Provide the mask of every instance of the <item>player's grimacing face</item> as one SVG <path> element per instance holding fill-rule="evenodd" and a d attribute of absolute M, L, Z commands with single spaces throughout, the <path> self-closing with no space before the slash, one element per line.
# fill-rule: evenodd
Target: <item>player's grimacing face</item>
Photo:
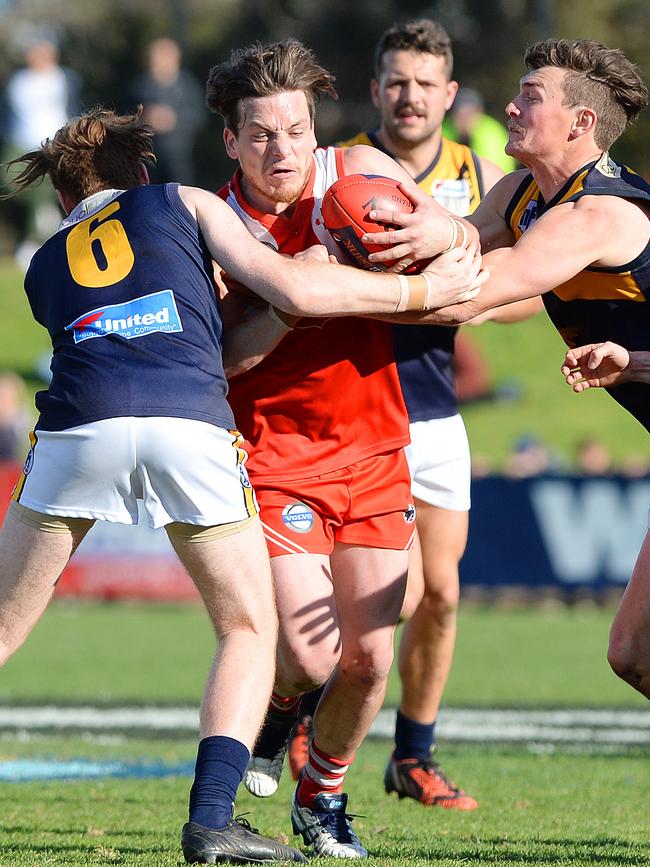
<path fill-rule="evenodd" d="M 543 67 L 532 71 L 521 79 L 519 94 L 506 106 L 507 124 L 509 138 L 505 149 L 506 153 L 516 158 L 525 165 L 539 158 L 554 157 L 561 153 L 568 140 L 577 114 L 576 110 L 564 105 L 565 96 L 562 85 L 566 73 L 557 67 Z"/>
<path fill-rule="evenodd" d="M 290 205 L 299 198 L 310 177 L 313 163 L 312 155 L 316 145 L 313 123 L 305 94 L 301 91 L 289 91 L 266 97 L 254 97 L 243 99 L 241 109 L 242 123 L 236 134 L 227 128 L 223 133 L 228 155 L 239 161 L 243 176 L 245 192 L 254 199 L 253 203 L 263 211 L 266 207 L 273 211 L 277 210 L 276 205 Z"/>
<path fill-rule="evenodd" d="M 446 64 L 443 57 L 414 50 L 392 50 L 383 55 L 379 79 L 371 81 L 371 92 L 374 105 L 379 109 L 382 128 L 393 141 L 405 144 L 421 144 L 440 130 L 445 114 L 452 104 L 458 87 L 457 82 L 449 80 Z"/>

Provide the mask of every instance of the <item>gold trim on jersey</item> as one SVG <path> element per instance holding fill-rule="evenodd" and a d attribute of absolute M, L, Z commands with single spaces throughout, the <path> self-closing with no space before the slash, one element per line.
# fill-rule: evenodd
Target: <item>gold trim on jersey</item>
<path fill-rule="evenodd" d="M 585 269 L 569 281 L 555 288 L 553 292 L 563 301 L 569 301 L 578 299 L 587 300 L 620 300 L 636 302 L 645 302 L 645 298 L 641 289 L 630 271 L 620 272 L 610 272 Z"/>

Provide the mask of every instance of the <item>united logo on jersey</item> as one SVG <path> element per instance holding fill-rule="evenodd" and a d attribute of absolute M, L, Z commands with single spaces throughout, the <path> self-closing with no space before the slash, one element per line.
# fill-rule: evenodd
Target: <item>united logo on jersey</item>
<path fill-rule="evenodd" d="M 128 339 L 140 337 L 156 332 L 175 333 L 183 330 L 173 291 L 166 290 L 140 297 L 124 303 L 105 306 L 85 313 L 64 328 L 73 332 L 74 343 L 78 343 L 91 338 L 102 337 L 112 334 Z"/>

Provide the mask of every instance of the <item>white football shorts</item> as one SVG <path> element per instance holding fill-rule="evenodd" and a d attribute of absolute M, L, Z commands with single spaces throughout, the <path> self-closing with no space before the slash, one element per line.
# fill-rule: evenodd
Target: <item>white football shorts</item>
<path fill-rule="evenodd" d="M 102 420 L 61 431 L 37 431 L 29 435 L 32 445 L 12 498 L 31 510 L 52 515 L 96 519 L 135 525 L 138 519 L 137 500 L 142 499 L 150 527 L 159 528 L 173 521 L 207 527 L 241 521 L 258 513 L 257 502 L 245 468 L 246 455 L 240 434 L 202 421 L 169 417 L 122 417 Z"/>
<path fill-rule="evenodd" d="M 465 426 L 460 414 L 449 417 L 413 422 L 410 426 L 411 443 L 405 449 L 412 481 L 411 491 L 414 497 L 434 506 L 452 511 L 469 511 L 470 505 L 471 462 L 469 444 Z"/>

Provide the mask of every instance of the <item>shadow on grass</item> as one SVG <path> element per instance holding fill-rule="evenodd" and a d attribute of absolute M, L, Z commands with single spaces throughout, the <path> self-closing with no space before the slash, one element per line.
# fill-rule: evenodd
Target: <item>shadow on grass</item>
<path fill-rule="evenodd" d="M 515 863 L 537 865 L 564 863 L 576 863 L 612 865 L 616 867 L 647 867 L 650 862 L 650 843 L 640 843 L 611 838 L 588 840 L 564 839 L 544 839 L 482 838 L 477 843 L 450 851 L 450 848 L 436 847 L 422 847 L 412 853 L 412 857 L 434 861 L 439 860 L 462 864 L 474 863 L 487 864 Z"/>

